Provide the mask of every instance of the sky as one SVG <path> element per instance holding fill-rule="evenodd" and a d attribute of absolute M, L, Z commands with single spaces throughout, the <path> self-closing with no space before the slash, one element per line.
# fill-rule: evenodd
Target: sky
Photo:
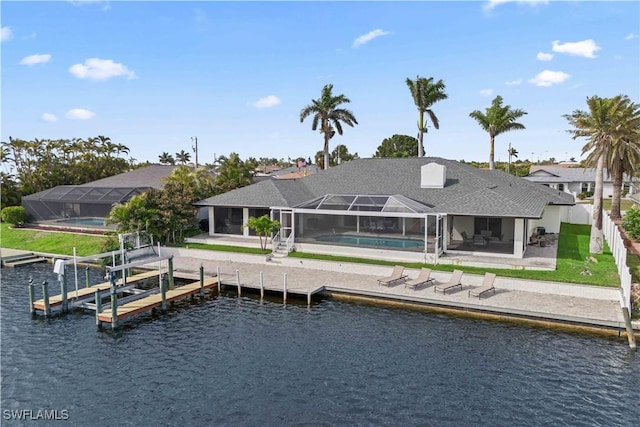
<path fill-rule="evenodd" d="M 417 136 L 418 113 L 406 84 L 406 78 L 429 77 L 445 82 L 448 98 L 431 107 L 441 123 L 439 130 L 430 126 L 424 137 L 426 155 L 466 161 L 489 161 L 489 137 L 468 114 L 474 110 L 484 111 L 498 94 L 504 98 L 504 103 L 529 113 L 519 120 L 526 128 L 497 136 L 495 161 L 506 161 L 509 143 L 518 151 L 520 160 L 580 159 L 584 140 L 571 140 L 565 115 L 586 107 L 586 97 L 625 94 L 640 103 L 640 1 L 526 1 L 492 0 L 488 1 L 356 2 L 144 1 L 1 1 L 1 138 L 41 139 L 82 138 L 103 135 L 130 148 L 130 156 L 139 162 L 157 162 L 160 153 L 192 152 L 197 137 L 199 163 L 212 163 L 216 156 L 237 152 L 241 158 L 313 158 L 323 147 L 323 135 L 312 129 L 312 118 L 300 123 L 300 110 L 320 96 L 323 85 L 334 84 L 333 94 L 344 94 L 359 124 L 331 140 L 331 149 L 340 143 L 361 157 L 372 157 L 382 140 L 396 134 Z"/>

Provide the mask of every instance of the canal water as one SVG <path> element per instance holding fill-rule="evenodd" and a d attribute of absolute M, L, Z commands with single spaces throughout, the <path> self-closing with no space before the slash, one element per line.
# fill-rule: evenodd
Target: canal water
<path fill-rule="evenodd" d="M 31 275 L 37 284 L 46 279 L 58 285 L 50 264 L 2 270 L 1 307 L 2 425 L 129 426 L 277 426 L 294 425 L 315 426 L 354 425 L 379 426 L 636 426 L 640 424 L 640 355 L 630 351 L 624 340 L 390 308 L 346 303 L 327 299 L 315 302 L 310 310 L 305 306 L 226 296 L 176 306 L 167 315 L 141 316 L 117 331 L 97 330 L 93 315 L 77 312 L 47 320 L 29 316 L 27 284 Z M 47 415 L 43 410 L 64 420 L 40 422 L 31 419 Z"/>

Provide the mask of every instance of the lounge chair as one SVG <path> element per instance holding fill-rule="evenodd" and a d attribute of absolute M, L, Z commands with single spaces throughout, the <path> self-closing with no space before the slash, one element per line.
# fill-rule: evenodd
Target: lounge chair
<path fill-rule="evenodd" d="M 467 233 L 464 231 L 462 231 L 461 234 L 461 236 L 463 240 L 463 244 L 469 243 L 473 243 L 473 238 L 468 237 Z"/>
<path fill-rule="evenodd" d="M 407 277 L 404 273 L 404 267 L 400 266 L 395 266 L 393 271 L 390 276 L 377 279 L 379 285 L 389 286 L 398 282 L 405 281 Z"/>
<path fill-rule="evenodd" d="M 493 273 L 485 273 L 485 275 L 481 286 L 470 290 L 469 289 L 468 296 L 477 296 L 479 300 L 482 294 L 489 291 L 493 291 L 495 296 L 495 291 L 494 282 L 496 275 Z"/>
<path fill-rule="evenodd" d="M 431 269 L 426 268 L 422 268 L 417 278 L 405 282 L 405 288 L 417 289 L 418 286 L 429 283 L 433 283 L 434 279 L 430 277 Z"/>
<path fill-rule="evenodd" d="M 459 286 L 462 291 L 462 285 L 461 280 L 463 272 L 459 270 L 454 270 L 449 282 L 440 284 L 434 287 L 434 292 L 440 291 L 446 294 L 446 291 L 453 288 Z"/>

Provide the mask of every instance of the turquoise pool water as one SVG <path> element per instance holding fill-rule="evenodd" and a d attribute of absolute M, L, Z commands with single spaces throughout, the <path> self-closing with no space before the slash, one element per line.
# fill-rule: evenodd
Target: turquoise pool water
<path fill-rule="evenodd" d="M 62 219 L 55 222 L 66 224 L 87 226 L 96 227 L 105 227 L 105 218 L 83 217 L 77 217 L 75 218 Z"/>
<path fill-rule="evenodd" d="M 323 235 L 315 238 L 316 241 L 327 243 L 334 243 L 355 246 L 364 246 L 381 247 L 395 249 L 420 248 L 424 247 L 424 241 L 415 239 L 408 239 L 385 237 L 364 236 L 342 235 Z"/>

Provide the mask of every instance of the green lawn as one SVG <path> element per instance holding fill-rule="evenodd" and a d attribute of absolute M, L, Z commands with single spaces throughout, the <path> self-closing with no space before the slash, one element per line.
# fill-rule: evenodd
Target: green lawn
<path fill-rule="evenodd" d="M 436 270 L 451 271 L 455 268 L 469 273 L 482 274 L 488 271 L 506 277 L 588 284 L 614 287 L 619 286 L 619 279 L 613 258 L 606 244 L 604 254 L 595 256 L 596 262 L 585 262 L 589 255 L 589 236 L 590 226 L 562 223 L 558 244 L 557 271 L 514 270 L 468 267 L 446 265 L 428 266 Z M 72 255 L 74 245 L 77 249 L 78 255 L 82 256 L 103 252 L 103 244 L 108 237 L 24 229 L 10 229 L 7 224 L 0 224 L 0 247 L 58 254 Z M 289 256 L 291 257 L 382 265 L 394 265 L 399 263 L 364 259 L 293 252 Z M 263 251 L 258 248 L 252 248 L 218 245 L 185 244 L 179 246 L 211 250 L 261 254 L 269 253 L 269 250 Z M 425 264 L 417 263 L 403 263 L 408 268 L 421 268 Z M 636 276 L 640 274 L 640 260 L 634 266 L 630 265 Z M 584 276 L 579 274 L 587 267 L 592 275 Z"/>
<path fill-rule="evenodd" d="M 73 248 L 76 247 L 77 256 L 85 256 L 102 252 L 102 245 L 107 241 L 108 237 L 104 236 L 45 231 L 23 228 L 10 228 L 8 224 L 2 223 L 0 226 L 0 247 L 64 255 L 73 255 Z"/>
<path fill-rule="evenodd" d="M 631 200 L 629 199 L 621 199 L 621 204 L 620 208 L 622 212 L 628 210 L 636 204 Z M 611 209 L 611 205 L 612 201 L 610 198 L 604 198 L 603 201 L 603 210 L 607 211 Z M 586 199 L 585 202 L 589 204 L 593 204 L 593 199 Z M 575 201 L 579 202 L 579 200 Z"/>

